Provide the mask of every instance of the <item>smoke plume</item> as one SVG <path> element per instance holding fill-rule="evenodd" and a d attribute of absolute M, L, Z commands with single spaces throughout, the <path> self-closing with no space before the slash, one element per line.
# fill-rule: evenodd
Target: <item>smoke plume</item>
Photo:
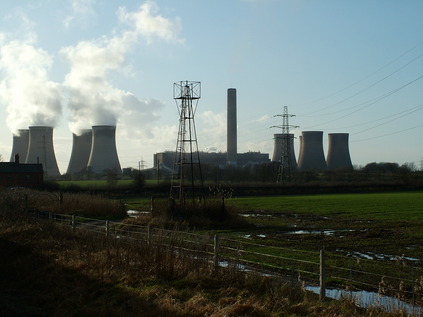
<path fill-rule="evenodd" d="M 155 114 L 159 107 L 164 106 L 160 102 L 148 100 L 141 100 L 131 93 L 120 89 L 113 86 L 109 79 L 109 75 L 114 72 L 118 72 L 125 68 L 125 56 L 132 47 L 141 39 L 145 39 L 148 44 L 155 38 L 171 41 L 177 41 L 176 32 L 180 29 L 178 20 L 172 21 L 155 14 L 157 8 L 152 1 L 139 6 L 138 12 L 129 12 L 124 8 L 120 8 L 117 13 L 120 22 L 130 27 L 122 31 L 115 30 L 112 36 L 106 36 L 90 41 L 83 41 L 74 46 L 65 47 L 60 51 L 70 64 L 70 72 L 65 76 L 64 84 L 68 91 L 68 107 L 70 112 L 69 125 L 72 132 L 76 133 L 80 130 L 94 125 L 115 125 L 120 117 L 131 114 L 143 119 L 143 123 L 148 123 L 158 118 Z"/>
<path fill-rule="evenodd" d="M 8 41 L 6 34 L 0 34 L 0 71 L 3 79 L 0 82 L 0 96 L 2 103 L 7 104 L 7 124 L 13 133 L 18 134 L 18 129 L 34 125 L 56 126 L 61 115 L 62 109 L 62 85 L 48 80 L 48 73 L 53 61 L 52 57 L 43 49 L 36 47 L 35 37 L 31 36 L 22 40 L 12 40 Z"/>

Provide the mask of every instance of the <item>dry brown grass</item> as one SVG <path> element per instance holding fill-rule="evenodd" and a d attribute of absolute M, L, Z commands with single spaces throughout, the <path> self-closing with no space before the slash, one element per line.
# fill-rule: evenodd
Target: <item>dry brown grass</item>
<path fill-rule="evenodd" d="M 16 190 L 3 192 L 1 196 L 1 201 L 3 205 L 7 205 L 11 208 L 26 209 L 32 209 L 49 212 L 68 214 L 74 214 L 87 217 L 98 217 L 112 219 L 121 219 L 127 216 L 125 206 L 122 201 L 118 201 L 109 199 L 100 195 L 93 195 L 81 193 L 66 193 L 23 189 L 21 190 Z"/>
<path fill-rule="evenodd" d="M 246 274 L 231 269 L 221 270 L 216 275 L 206 258 L 196 259 L 179 251 L 175 245 L 173 249 L 160 245 L 150 246 L 139 241 L 135 242 L 128 240 L 80 231 L 75 234 L 68 228 L 57 226 L 45 220 L 38 220 L 26 217 L 24 205 L 20 211 L 10 204 L 0 207 L 0 247 L 3 253 L 0 262 L 0 307 L 4 315 L 57 316 L 210 316 L 218 317 L 243 316 L 401 316 L 401 314 L 387 314 L 377 310 L 365 310 L 357 307 L 348 301 L 322 303 L 313 295 L 302 290 L 297 283 L 279 279 Z"/>

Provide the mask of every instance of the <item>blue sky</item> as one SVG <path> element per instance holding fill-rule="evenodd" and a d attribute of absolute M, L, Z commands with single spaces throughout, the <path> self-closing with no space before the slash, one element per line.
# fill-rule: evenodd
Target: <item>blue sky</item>
<path fill-rule="evenodd" d="M 238 152 L 259 151 L 273 155 L 273 133 L 281 132 L 271 126 L 280 125 L 284 106 L 288 106 L 291 124 L 300 127 L 292 130 L 297 137 L 304 131 L 315 130 L 324 131 L 324 150 L 326 154 L 328 133 L 343 132 L 350 134 L 350 153 L 354 165 L 364 165 L 370 162 L 414 162 L 419 168 L 423 155 L 423 34 L 423 1 L 360 0 L 356 1 L 251 0 L 181 1 L 89 0 L 24 0 L 18 1 L 2 1 L 0 5 L 0 118 L 0 153 L 5 160 L 10 158 L 12 130 L 35 124 L 50 124 L 55 126 L 54 141 L 57 160 L 62 174 L 66 171 L 72 145 L 72 132 L 91 125 L 117 123 L 117 146 L 122 167 L 137 167 L 140 160 L 146 161 L 147 168 L 152 166 L 153 153 L 175 148 L 178 124 L 178 112 L 172 93 L 173 83 L 183 80 L 202 81 L 202 93 L 196 118 L 199 149 L 226 152 L 226 88 L 236 88 L 238 97 Z M 294 144 L 298 155 L 298 138 Z"/>

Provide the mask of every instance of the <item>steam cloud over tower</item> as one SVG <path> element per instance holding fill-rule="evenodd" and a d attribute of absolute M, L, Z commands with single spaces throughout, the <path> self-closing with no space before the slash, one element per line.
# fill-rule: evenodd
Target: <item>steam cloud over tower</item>
<path fill-rule="evenodd" d="M 327 158 L 328 170 L 347 169 L 352 169 L 352 164 L 350 156 L 348 143 L 349 133 L 331 133 L 327 135 L 329 139 L 329 144 Z"/>
<path fill-rule="evenodd" d="M 230 163 L 236 164 L 237 158 L 237 103 L 236 88 L 229 88 L 227 91 L 227 161 Z"/>
<path fill-rule="evenodd" d="M 288 147 L 289 145 L 289 151 L 285 152 L 290 154 L 289 164 L 290 163 L 291 165 L 291 169 L 295 171 L 296 170 L 298 170 L 298 166 L 296 160 L 293 139 L 294 141 L 294 134 L 289 134 L 289 139 L 283 136 L 285 135 L 283 134 L 274 134 L 274 147 L 273 151 L 272 162 L 281 162 L 282 152 L 282 148 L 284 147 Z"/>
<path fill-rule="evenodd" d="M 29 130 L 27 129 L 18 129 L 18 134 L 14 134 L 13 137 L 13 142 L 11 155 L 10 159 L 10 163 L 15 161 L 15 155 L 19 154 L 19 158 L 21 162 L 25 163 L 26 158 L 27 156 L 29 141 Z"/>
<path fill-rule="evenodd" d="M 116 126 L 104 125 L 98 125 L 92 127 L 92 141 L 91 152 L 87 167 L 90 170 L 95 173 L 103 173 L 106 171 L 113 171 L 119 174 L 122 172 L 121 167 L 118 156 L 116 146 L 115 136 L 116 132 Z"/>
<path fill-rule="evenodd" d="M 42 163 L 44 172 L 47 177 L 55 177 L 60 175 L 55 155 L 53 143 L 53 127 L 45 126 L 29 126 L 29 143 L 27 156 L 26 163 Z"/>
<path fill-rule="evenodd" d="M 303 131 L 302 134 L 300 155 L 300 159 L 298 163 L 299 167 L 301 171 L 322 171 L 327 169 L 323 148 L 323 131 Z"/>
<path fill-rule="evenodd" d="M 73 174 L 78 173 L 86 169 L 90 156 L 91 149 L 92 143 L 92 131 L 93 130 L 89 129 L 82 130 L 80 135 L 73 133 L 73 142 L 71 155 L 67 171 L 67 174 Z"/>

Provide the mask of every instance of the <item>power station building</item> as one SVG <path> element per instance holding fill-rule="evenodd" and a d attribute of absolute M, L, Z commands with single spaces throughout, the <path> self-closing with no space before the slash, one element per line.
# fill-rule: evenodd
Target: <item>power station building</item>
<path fill-rule="evenodd" d="M 236 158 L 237 166 L 244 166 L 257 164 L 270 163 L 269 154 L 265 153 L 255 152 L 247 152 L 245 153 L 237 153 Z M 199 152 L 199 155 L 201 164 L 219 166 L 223 167 L 223 166 L 227 165 L 227 153 L 221 152 L 215 153 L 217 152 L 208 153 L 210 152 Z M 154 167 L 157 168 L 157 166 L 169 169 L 173 169 L 175 158 L 175 151 L 166 151 L 154 154 Z"/>

